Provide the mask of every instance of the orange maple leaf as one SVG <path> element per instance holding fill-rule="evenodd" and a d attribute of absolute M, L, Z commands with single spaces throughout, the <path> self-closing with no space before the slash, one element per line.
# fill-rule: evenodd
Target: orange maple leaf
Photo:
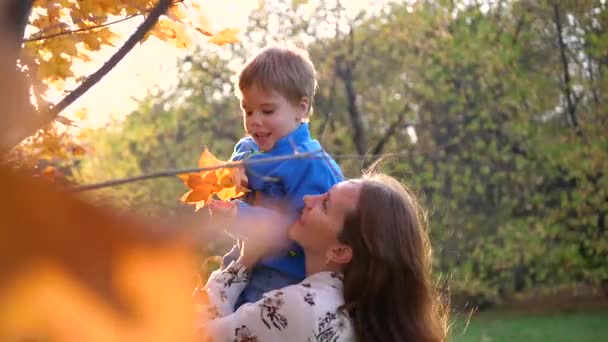
<path fill-rule="evenodd" d="M 196 255 L 189 241 L 192 237 L 158 223 L 153 224 L 142 219 L 93 205 L 78 197 L 71 191 L 29 175 L 18 173 L 0 164 L 0 182 L 5 196 L 0 197 L 0 277 L 2 281 L 0 287 L 0 341 L 40 340 L 63 341 L 196 341 L 192 336 L 195 319 L 190 291 L 194 285 L 193 278 L 197 263 Z M 40 200 L 44 205 L 27 207 L 36 200 Z"/>
<path fill-rule="evenodd" d="M 243 170 L 239 168 L 219 168 L 213 170 L 203 171 L 196 173 L 183 174 L 178 176 L 190 190 L 181 197 L 181 201 L 190 204 L 194 204 L 196 211 L 205 206 L 214 195 L 225 202 L 241 196 L 249 190 L 242 185 L 245 176 Z M 225 163 L 217 158 L 206 149 L 202 153 L 197 166 L 201 168 L 217 166 Z"/>

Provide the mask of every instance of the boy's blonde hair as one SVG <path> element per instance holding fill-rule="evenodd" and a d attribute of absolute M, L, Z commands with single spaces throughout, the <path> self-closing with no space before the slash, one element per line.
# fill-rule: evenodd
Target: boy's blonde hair
<path fill-rule="evenodd" d="M 286 42 L 265 47 L 247 61 L 245 65 L 238 75 L 238 82 L 235 88 L 237 97 L 242 100 L 242 91 L 253 85 L 266 89 L 277 91 L 279 93 L 292 103 L 296 104 L 304 97 L 308 97 L 309 101 L 308 116 L 312 115 L 313 101 L 317 86 L 316 71 L 307 51 L 297 47 L 292 43 Z"/>

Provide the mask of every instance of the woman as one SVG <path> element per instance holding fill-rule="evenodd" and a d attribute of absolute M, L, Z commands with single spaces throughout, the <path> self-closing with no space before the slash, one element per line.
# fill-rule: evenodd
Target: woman
<path fill-rule="evenodd" d="M 431 249 L 422 213 L 412 193 L 393 178 L 383 175 L 371 175 L 337 184 L 327 194 L 305 197 L 305 208 L 299 220 L 290 227 L 287 235 L 302 246 L 305 252 L 307 277 L 302 283 L 266 293 L 261 301 L 245 305 L 233 312 L 234 303 L 247 282 L 249 270 L 285 238 L 261 230 L 255 239 L 250 238 L 243 246 L 240 258 L 225 269 L 212 274 L 206 286 L 213 317 L 203 328 L 217 341 L 396 341 L 437 342 L 446 340 L 446 313 L 431 281 Z"/>

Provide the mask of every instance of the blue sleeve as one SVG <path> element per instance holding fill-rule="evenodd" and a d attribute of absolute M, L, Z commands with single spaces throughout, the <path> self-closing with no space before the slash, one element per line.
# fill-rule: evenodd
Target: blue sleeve
<path fill-rule="evenodd" d="M 258 147 L 252 138 L 246 137 L 242 139 L 235 145 L 234 150 L 230 159 L 232 161 L 239 161 L 245 159 L 249 155 L 254 152 L 258 151 Z"/>
<path fill-rule="evenodd" d="M 315 159 L 315 158 L 290 161 L 285 171 L 286 175 L 282 178 L 284 181 L 286 191 L 289 201 L 289 209 L 299 215 L 304 206 L 303 196 L 308 195 L 317 195 L 325 193 L 330 190 L 332 186 L 342 181 L 343 176 L 339 167 L 329 156 L 327 159 Z"/>

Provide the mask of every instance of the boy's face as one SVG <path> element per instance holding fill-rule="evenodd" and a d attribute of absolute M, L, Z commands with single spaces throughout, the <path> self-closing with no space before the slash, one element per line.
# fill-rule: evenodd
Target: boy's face
<path fill-rule="evenodd" d="M 277 141 L 287 135 L 301 124 L 303 118 L 307 117 L 309 105 L 309 99 L 305 97 L 298 103 L 291 102 L 281 94 L 273 90 L 261 88 L 254 84 L 247 88 L 241 91 L 242 95 L 241 105 L 245 129 L 263 151 L 268 151 L 272 149 Z"/>

